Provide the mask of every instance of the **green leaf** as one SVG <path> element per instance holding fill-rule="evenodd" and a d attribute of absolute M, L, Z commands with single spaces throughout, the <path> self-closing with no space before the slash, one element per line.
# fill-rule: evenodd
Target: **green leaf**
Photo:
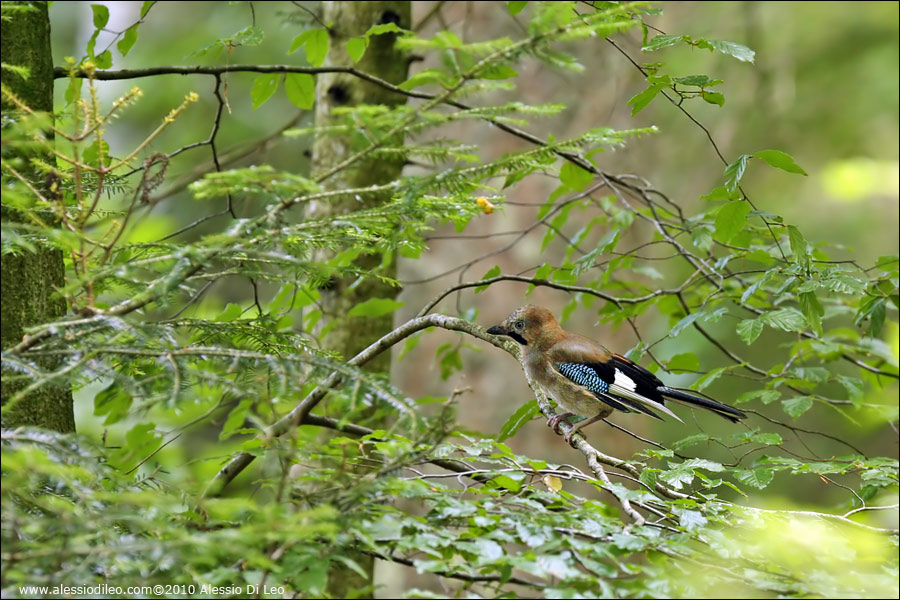
<path fill-rule="evenodd" d="M 483 280 L 492 278 L 497 276 L 501 274 L 501 269 L 499 265 L 494 265 L 481 279 Z M 488 288 L 488 285 L 483 285 L 475 288 L 475 292 L 476 294 L 481 292 Z"/>
<path fill-rule="evenodd" d="M 853 274 L 845 272 L 839 272 L 834 275 L 824 280 L 823 283 L 828 290 L 838 293 L 854 295 L 861 294 L 865 291 L 867 282 L 858 278 Z"/>
<path fill-rule="evenodd" d="M 446 396 L 423 396 L 415 400 L 416 404 L 423 405 L 443 403 L 447 403 L 448 397 Z"/>
<path fill-rule="evenodd" d="M 891 255 L 884 255 L 879 257 L 876 261 L 874 266 L 887 273 L 897 274 L 900 269 L 900 257 L 896 254 Z"/>
<path fill-rule="evenodd" d="M 765 285 L 774 274 L 773 270 L 767 271 L 745 290 L 741 296 L 741 302 L 744 303 L 748 301 L 763 285 Z"/>
<path fill-rule="evenodd" d="M 498 436 L 498 441 L 502 442 L 511 437 L 529 421 L 541 413 L 537 400 L 531 400 L 518 408 L 503 425 Z"/>
<path fill-rule="evenodd" d="M 478 76 L 484 79 L 491 80 L 504 80 L 514 78 L 518 76 L 518 72 L 507 65 L 489 65 L 478 72 Z"/>
<path fill-rule="evenodd" d="M 684 329 L 696 321 L 699 317 L 703 316 L 703 313 L 698 311 L 687 315 L 683 318 L 673 327 L 671 329 L 669 333 L 669 337 L 673 338 L 678 336 Z"/>
<path fill-rule="evenodd" d="M 602 254 L 610 252 L 615 248 L 619 240 L 620 234 L 620 230 L 616 229 L 607 233 L 598 243 L 596 249 Z"/>
<path fill-rule="evenodd" d="M 782 436 L 776 433 L 765 432 L 763 433 L 756 433 L 752 435 L 751 441 L 765 445 L 780 445 L 784 443 Z"/>
<path fill-rule="evenodd" d="M 669 463 L 670 470 L 659 473 L 659 478 L 669 484 L 676 489 L 681 489 L 685 484 L 689 484 L 694 480 L 694 469 L 704 469 L 709 471 L 718 472 L 724 470 L 724 466 L 719 463 L 703 459 L 691 459 L 682 463 Z"/>
<path fill-rule="evenodd" d="M 774 478 L 774 469 L 768 468 L 759 468 L 755 469 L 751 469 L 735 471 L 735 476 L 738 481 L 744 484 L 758 489 L 762 489 L 768 486 Z"/>
<path fill-rule="evenodd" d="M 863 380 L 858 378 L 842 375 L 837 375 L 837 380 L 845 389 L 848 393 L 849 399 L 857 406 L 863 401 L 865 389 Z"/>
<path fill-rule="evenodd" d="M 541 280 L 548 280 L 553 271 L 553 266 L 547 263 L 543 263 L 535 272 L 534 279 Z"/>
<path fill-rule="evenodd" d="M 811 279 L 804 282 L 798 286 L 795 290 L 798 294 L 803 293 L 814 291 L 820 288 L 822 284 L 820 280 Z"/>
<path fill-rule="evenodd" d="M 445 380 L 454 373 L 462 370 L 463 366 L 461 356 L 458 348 L 449 343 L 441 345 L 437 350 L 436 354 L 440 359 L 441 378 Z"/>
<path fill-rule="evenodd" d="M 112 383 L 107 387 L 96 395 L 94 399 L 94 410 L 93 415 L 98 416 L 107 415 L 104 425 L 111 425 L 120 421 L 128 415 L 128 412 L 133 402 L 133 398 L 120 384 Z"/>
<path fill-rule="evenodd" d="M 701 97 L 705 102 L 719 106 L 723 106 L 725 102 L 725 98 L 724 94 L 717 92 L 704 91 L 701 93 Z"/>
<path fill-rule="evenodd" d="M 823 331 L 821 322 L 821 318 L 824 314 L 824 310 L 817 298 L 816 293 L 811 291 L 798 294 L 798 301 L 801 310 L 811 328 L 817 335 L 821 335 Z"/>
<path fill-rule="evenodd" d="M 390 33 L 399 34 L 406 34 L 408 32 L 400 27 L 394 22 L 388 22 L 386 23 L 381 23 L 371 26 L 364 35 L 367 39 L 374 35 L 381 35 Z"/>
<path fill-rule="evenodd" d="M 388 298 L 372 298 L 354 306 L 347 314 L 351 317 L 378 317 L 392 313 L 404 305 L 404 303 Z"/>
<path fill-rule="evenodd" d="M 329 566 L 329 561 L 307 561 L 302 570 L 295 570 L 293 575 L 294 585 L 312 595 L 319 595 L 323 594 L 328 584 Z"/>
<path fill-rule="evenodd" d="M 644 353 L 643 348 L 642 342 L 638 342 L 635 346 L 630 349 L 625 353 L 625 357 L 634 362 L 638 362 L 642 358 Z"/>
<path fill-rule="evenodd" d="M 305 48 L 306 57 L 310 65 L 318 67 L 324 63 L 328 53 L 330 41 L 328 33 L 325 29 L 317 29 L 306 43 Z"/>
<path fill-rule="evenodd" d="M 734 434 L 730 437 L 742 443 L 757 443 L 765 445 L 779 445 L 783 443 L 783 439 L 780 435 L 776 433 L 760 432 L 756 429 Z"/>
<path fill-rule="evenodd" d="M 109 145 L 105 139 L 95 140 L 95 141 L 85 148 L 82 157 L 83 162 L 89 165 L 95 166 L 99 166 L 100 154 L 101 150 L 107 164 L 108 164 L 109 150 L 110 150 Z"/>
<path fill-rule="evenodd" d="M 682 353 L 674 356 L 667 362 L 667 369 L 674 371 L 675 370 L 698 371 L 700 367 L 700 362 L 697 356 L 692 353 Z"/>
<path fill-rule="evenodd" d="M 86 46 L 86 52 L 89 57 L 93 58 L 97 38 L 102 30 L 96 29 L 93 33 L 88 42 Z"/>
<path fill-rule="evenodd" d="M 308 110 L 313 107 L 315 100 L 315 77 L 309 74 L 301 73 L 287 73 L 285 79 L 285 92 L 290 102 L 301 109 Z"/>
<path fill-rule="evenodd" d="M 856 325 L 861 325 L 865 320 L 869 319 L 869 325 L 866 332 L 869 337 L 877 337 L 880 333 L 884 323 L 886 315 L 886 308 L 885 299 L 881 297 L 870 297 L 864 301 L 860 308 L 854 321 Z"/>
<path fill-rule="evenodd" d="M 654 84 L 629 99 L 626 104 L 632 106 L 632 117 L 642 111 L 655 97 L 661 93 L 665 86 L 658 84 Z"/>
<path fill-rule="evenodd" d="M 626 552 L 642 552 L 650 543 L 647 539 L 625 533 L 614 533 L 609 539 L 615 547 Z M 576 571 L 575 574 L 579 575 L 582 574 Z M 672 487 L 680 488 L 680 485 Z"/>
<path fill-rule="evenodd" d="M 692 76 L 675 77 L 672 81 L 684 85 L 704 88 L 714 86 L 723 83 L 723 80 L 712 79 L 705 75 L 690 75 Z"/>
<path fill-rule="evenodd" d="M 700 197 L 703 200 L 709 202 L 718 202 L 739 199 L 739 196 L 732 191 L 727 190 L 724 186 L 720 186 L 713 189 L 707 194 Z"/>
<path fill-rule="evenodd" d="M 706 459 L 692 458 L 680 464 L 677 468 L 694 469 L 703 469 L 712 472 L 720 472 L 725 470 L 725 467 L 720 463 Z"/>
<path fill-rule="evenodd" d="M 806 176 L 808 175 L 794 160 L 792 156 L 782 151 L 769 149 L 756 152 L 753 157 L 761 159 L 772 166 L 791 173 L 800 174 Z"/>
<path fill-rule="evenodd" d="M 258 75 L 252 85 L 250 94 L 254 110 L 258 108 L 271 98 L 277 89 L 281 75 L 276 73 Z"/>
<path fill-rule="evenodd" d="M 507 490 L 512 493 L 517 493 L 522 489 L 523 483 L 514 479 L 510 476 L 501 474 L 492 478 L 490 482 L 492 487 Z"/>
<path fill-rule="evenodd" d="M 760 389 L 758 390 L 753 390 L 743 393 L 736 399 L 736 403 L 740 404 L 759 398 L 763 404 L 767 405 L 777 400 L 781 397 L 781 391 L 770 389 Z"/>
<path fill-rule="evenodd" d="M 691 231 L 691 241 L 695 247 L 703 251 L 709 250 L 713 244 L 712 230 L 706 226 L 701 225 L 694 227 Z"/>
<path fill-rule="evenodd" d="M 784 308 L 764 313 L 759 318 L 762 322 L 768 326 L 786 331 L 803 331 L 807 324 L 806 320 L 802 313 L 794 308 Z"/>
<path fill-rule="evenodd" d="M 747 216 L 751 209 L 749 204 L 741 200 L 735 200 L 724 205 L 718 210 L 715 221 L 715 232 L 714 237 L 719 241 L 723 243 L 727 243 L 740 231 L 744 228 Z"/>
<path fill-rule="evenodd" d="M 569 161 L 565 161 L 560 169 L 559 176 L 561 182 L 571 189 L 577 191 L 583 191 L 590 183 L 594 177 L 592 173 Z"/>
<path fill-rule="evenodd" d="M 701 527 L 705 526 L 708 522 L 707 518 L 699 511 L 695 510 L 682 510 L 679 516 L 680 525 L 688 531 L 693 531 Z"/>
<path fill-rule="evenodd" d="M 702 391 L 712 384 L 728 370 L 733 367 L 721 367 L 712 370 L 698 379 L 691 387 L 699 391 Z"/>
<path fill-rule="evenodd" d="M 830 371 L 823 367 L 794 367 L 790 372 L 792 376 L 796 377 L 803 380 L 808 383 L 820 384 L 825 383 L 830 379 L 831 375 Z"/>
<path fill-rule="evenodd" d="M 737 332 L 740 338 L 748 345 L 752 344 L 760 335 L 763 329 L 764 325 L 759 319 L 747 319 L 739 322 L 737 326 Z"/>
<path fill-rule="evenodd" d="M 421 340 L 421 336 L 417 335 L 412 335 L 406 339 L 400 352 L 396 360 L 402 360 L 410 352 L 416 348 Z"/>
<path fill-rule="evenodd" d="M 725 187 L 728 192 L 732 194 L 736 191 L 745 172 L 747 164 L 751 156 L 746 154 L 742 154 L 733 162 L 726 167 L 724 172 L 725 178 Z"/>
<path fill-rule="evenodd" d="M 105 5 L 99 4 L 92 4 L 91 8 L 93 16 L 93 24 L 96 29 L 103 29 L 108 24 L 109 18 L 109 10 Z"/>
<path fill-rule="evenodd" d="M 810 265 L 810 259 L 808 251 L 807 242 L 797 227 L 788 224 L 788 230 L 790 245 L 796 261 L 803 268 L 808 269 Z"/>
<path fill-rule="evenodd" d="M 674 450 L 679 450 L 707 442 L 710 438 L 708 434 L 703 433 L 699 433 L 687 437 L 677 441 L 673 444 Z"/>
<path fill-rule="evenodd" d="M 710 49 L 733 57 L 743 62 L 754 62 L 755 56 L 755 52 L 747 47 L 733 42 L 714 40 L 702 40 L 707 44 Z"/>
<path fill-rule="evenodd" d="M 656 486 L 657 477 L 661 470 L 646 467 L 640 471 L 639 480 L 646 485 L 652 489 Z"/>
<path fill-rule="evenodd" d="M 135 23 L 125 31 L 123 36 L 117 43 L 117 48 L 123 57 L 127 55 L 138 39 L 138 28 L 139 24 Z"/>
<path fill-rule="evenodd" d="M 510 15 L 515 16 L 519 14 L 526 6 L 529 2 L 527 0 L 523 1 L 519 0 L 512 0 L 507 2 L 507 8 Z"/>
<path fill-rule="evenodd" d="M 303 32 L 294 38 L 288 51 L 288 55 L 296 52 L 300 47 L 304 47 L 307 62 L 312 66 L 318 67 L 322 65 L 327 57 L 330 42 L 328 32 L 324 28 L 307 30 Z"/>
<path fill-rule="evenodd" d="M 224 311 L 217 316 L 214 320 L 221 322 L 228 322 L 233 321 L 239 318 L 243 312 L 243 310 L 240 304 L 232 303 L 228 303 Z"/>
<path fill-rule="evenodd" d="M 264 31 L 260 27 L 251 25 L 246 27 L 239 31 L 229 38 L 223 40 L 219 40 L 219 43 L 227 47 L 229 43 L 238 46 L 257 46 L 261 44 L 264 39 Z"/>
<path fill-rule="evenodd" d="M 348 55 L 354 62 L 358 62 L 364 55 L 368 46 L 368 39 L 365 37 L 354 37 L 347 41 L 345 45 L 345 48 Z"/>
<path fill-rule="evenodd" d="M 448 87 L 453 84 L 453 79 L 445 72 L 435 68 L 429 68 L 418 72 L 402 83 L 398 87 L 403 90 L 408 91 L 421 86 L 431 84 L 437 84 L 443 87 Z"/>
<path fill-rule="evenodd" d="M 154 423 L 144 423 L 135 426 L 129 430 L 125 437 L 126 441 L 126 446 L 123 450 L 142 457 L 156 448 L 161 443 L 162 437 L 156 432 Z"/>
<path fill-rule="evenodd" d="M 94 57 L 93 61 L 97 69 L 107 69 L 111 68 L 112 64 L 112 55 L 110 50 L 107 50 L 102 53 Z"/>
<path fill-rule="evenodd" d="M 236 430 L 242 427 L 251 408 L 254 402 L 253 398 L 247 398 L 240 401 L 231 411 L 223 426 L 219 436 L 219 441 L 227 439 L 233 435 Z"/>
<path fill-rule="evenodd" d="M 655 37 L 646 45 L 641 48 L 642 52 L 647 52 L 656 51 L 676 44 L 683 39 L 681 35 L 675 35 L 663 34 Z"/>
<path fill-rule="evenodd" d="M 796 419 L 810 409 L 813 405 L 813 401 L 811 398 L 804 396 L 793 397 L 782 401 L 782 406 L 787 414 Z"/>
<path fill-rule="evenodd" d="M 84 80 L 81 78 L 71 78 L 66 86 L 65 97 L 66 102 L 68 106 L 77 99 L 80 98 L 80 93 Z"/>

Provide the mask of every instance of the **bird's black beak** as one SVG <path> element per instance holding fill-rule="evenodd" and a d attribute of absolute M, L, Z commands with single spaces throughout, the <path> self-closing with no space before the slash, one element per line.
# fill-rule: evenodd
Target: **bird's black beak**
<path fill-rule="evenodd" d="M 510 337 L 517 342 L 522 345 L 528 345 L 524 337 L 514 331 L 511 331 L 501 325 L 495 325 L 487 330 L 487 333 L 494 335 L 504 335 Z"/>

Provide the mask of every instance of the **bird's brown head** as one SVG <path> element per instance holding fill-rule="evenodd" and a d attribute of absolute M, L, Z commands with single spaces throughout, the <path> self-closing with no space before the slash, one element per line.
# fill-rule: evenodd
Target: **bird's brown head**
<path fill-rule="evenodd" d="M 546 336 L 548 332 L 553 332 L 559 327 L 554 315 L 547 309 L 533 305 L 525 305 L 512 312 L 503 322 L 488 329 L 488 333 L 496 335 L 504 335 L 510 337 L 520 344 L 526 346 L 534 344 Z"/>

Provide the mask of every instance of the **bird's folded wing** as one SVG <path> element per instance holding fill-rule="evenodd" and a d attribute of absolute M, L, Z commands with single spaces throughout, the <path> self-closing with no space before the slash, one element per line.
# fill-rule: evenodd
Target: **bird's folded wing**
<path fill-rule="evenodd" d="M 666 407 L 662 395 L 656 389 L 663 384 L 653 374 L 625 358 L 618 355 L 609 355 L 606 361 L 592 361 L 576 362 L 562 361 L 554 363 L 554 367 L 564 376 L 575 383 L 585 387 L 601 400 L 620 410 L 630 412 L 635 410 L 659 419 L 653 410 L 660 410 L 680 421 L 682 420 Z"/>

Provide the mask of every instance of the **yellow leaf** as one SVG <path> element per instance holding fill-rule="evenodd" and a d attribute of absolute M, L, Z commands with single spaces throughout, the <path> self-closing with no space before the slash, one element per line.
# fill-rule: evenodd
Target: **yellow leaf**
<path fill-rule="evenodd" d="M 543 480 L 548 489 L 554 492 L 559 493 L 562 488 L 562 483 L 561 479 L 555 476 L 549 475 L 544 475 Z"/>

